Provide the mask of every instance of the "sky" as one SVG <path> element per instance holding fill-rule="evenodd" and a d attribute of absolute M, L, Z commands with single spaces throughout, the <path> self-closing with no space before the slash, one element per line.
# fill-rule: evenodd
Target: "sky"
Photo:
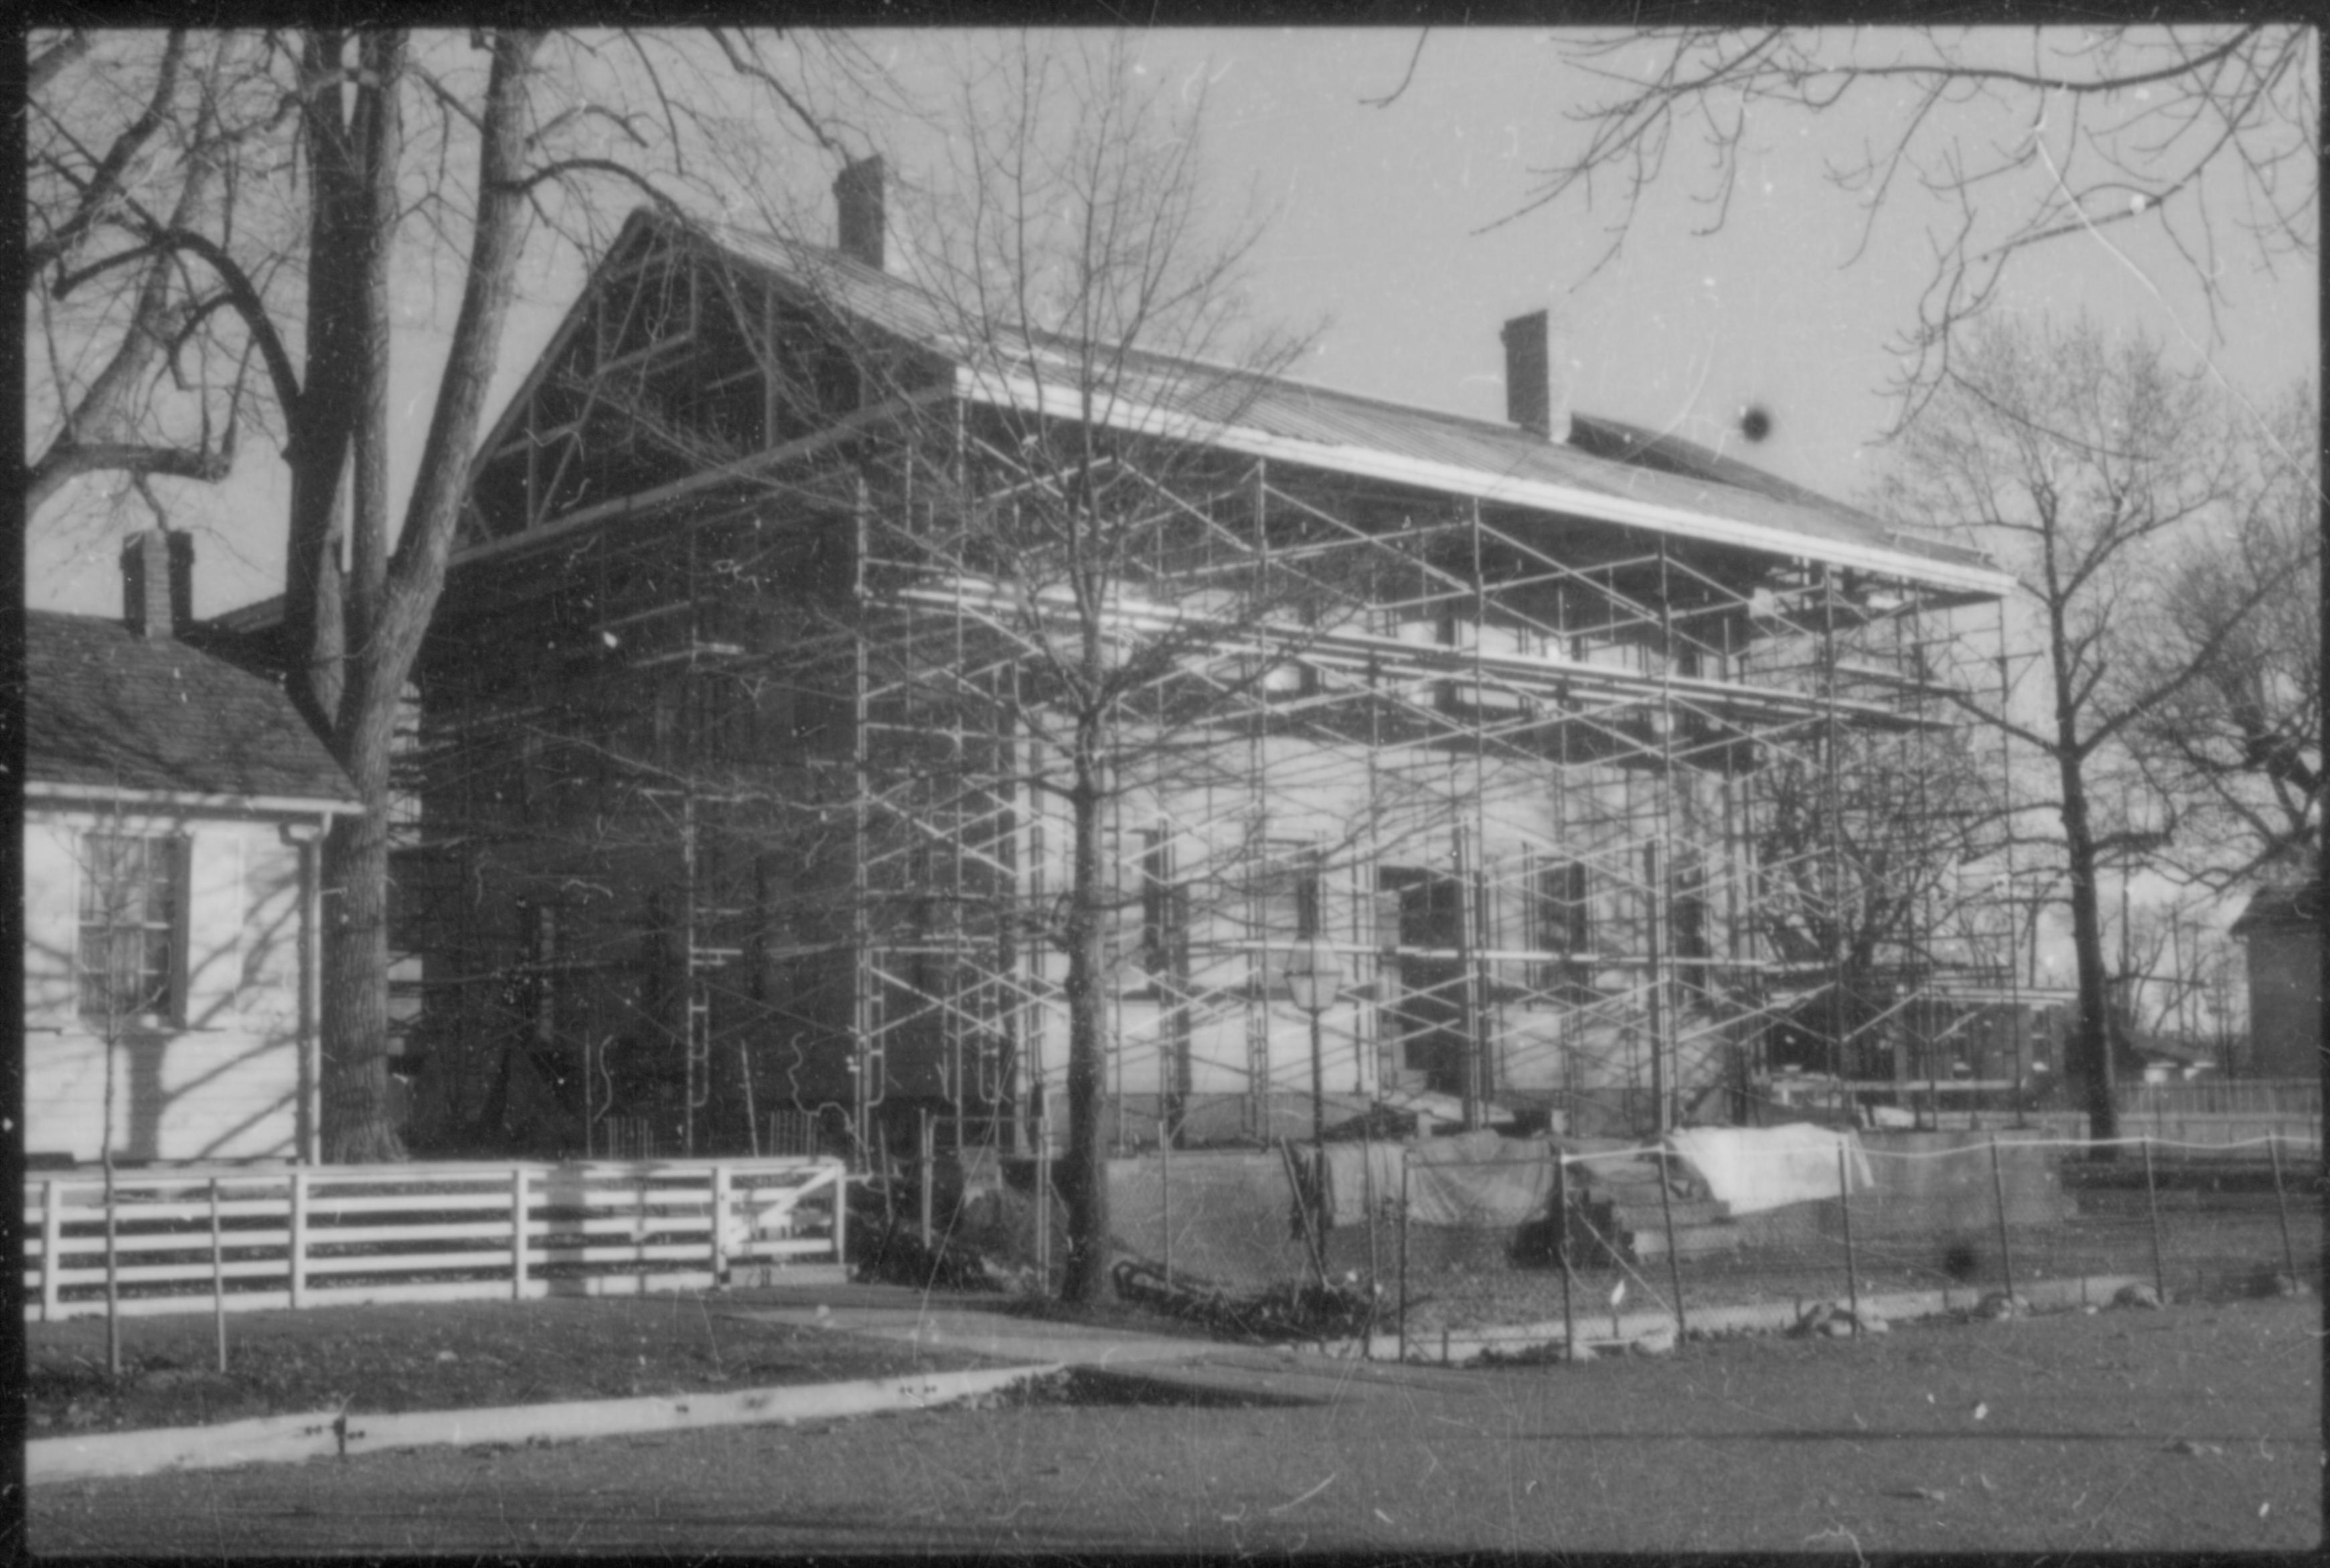
<path fill-rule="evenodd" d="M 1681 146 L 1617 259 L 1588 276 L 1614 208 L 1566 202 L 1485 231 L 1526 198 L 1533 167 L 1579 134 L 1563 114 L 1602 89 L 1560 56 L 1560 34 L 1545 30 L 1477 29 L 1410 30 L 1165 29 L 1139 34 L 1138 68 L 1179 96 L 1205 89 L 1205 171 L 1226 210 L 1255 201 L 1269 218 L 1252 270 L 1251 311 L 1258 323 L 1321 329 L 1296 375 L 1352 392 L 1494 420 L 1505 413 L 1498 328 L 1506 318 L 1548 306 L 1568 326 L 1574 407 L 1719 446 L 1790 480 L 1849 501 L 1871 486 L 1883 458 L 1892 339 L 1914 316 L 1933 209 L 1912 199 L 1897 205 L 1857 259 L 1861 217 L 1852 199 L 1823 183 L 1823 165 L 1881 131 L 1895 104 L 1871 94 L 1848 117 L 1759 121 L 1752 128 L 1734 202 L 1720 231 L 1700 236 L 1702 165 Z M 2089 311 L 2108 326 L 2152 332 L 2259 401 L 2316 364 L 2318 291 L 2310 265 L 2251 275 L 2246 255 L 2234 255 L 2220 342 L 2190 276 L 2134 224 L 2106 237 L 2079 237 L 2033 252 L 2017 275 L 2009 307 L 2026 313 Z M 185 520 L 198 530 L 197 613 L 209 615 L 277 591 L 287 491 L 280 465 L 263 451 L 245 455 L 236 483 L 213 495 L 180 487 Z M 431 385 L 454 298 L 408 279 L 399 288 L 395 458 L 399 508 L 423 434 Z M 26 565 L 33 605 L 104 614 L 117 608 L 116 532 L 88 524 L 36 533 Z M 490 408 L 499 411 L 580 286 L 572 259 L 533 271 L 514 316 Z M 898 30 L 870 36 L 908 90 L 941 88 L 961 35 Z M 1770 435 L 1751 446 L 1737 433 L 1739 412 L 1752 402 L 1770 415 Z M 818 203 L 833 170 L 810 169 L 802 184 Z M 1369 105 L 1399 85 L 1414 60 L 1414 76 L 1389 108 Z"/>
<path fill-rule="evenodd" d="M 1823 178 L 1825 165 L 1882 134 L 1904 101 L 1871 92 L 1817 119 L 1769 116 L 1750 127 L 1734 200 L 1719 231 L 1705 235 L 1704 164 L 1681 143 L 1616 260 L 1594 271 L 1615 207 L 1568 202 L 1492 228 L 1527 198 L 1534 168 L 1581 134 L 1564 113 L 1605 90 L 1561 57 L 1562 33 L 1483 28 L 1415 30 L 1224 29 L 1139 33 L 1139 71 L 1179 97 L 1204 89 L 1205 173 L 1226 211 L 1257 203 L 1269 220 L 1252 265 L 1250 310 L 1257 324 L 1321 328 L 1295 375 L 1350 392 L 1492 420 L 1505 415 L 1500 326 L 1511 316 L 1549 306 L 1568 326 L 1574 407 L 1715 445 L 1794 482 L 1849 501 L 1871 488 L 1884 463 L 1894 337 L 1914 320 L 1937 210 L 1912 191 L 1886 213 L 1864 250 L 1861 209 Z M 2087 311 L 2109 330 L 2147 331 L 2258 405 L 2317 365 L 2318 278 L 2311 261 L 2267 276 L 2246 251 L 2228 250 L 2220 336 L 2183 263 L 2137 223 L 2028 252 L 2005 303 L 2026 316 Z M 184 496 L 182 522 L 198 532 L 196 613 L 211 615 L 278 591 L 288 488 L 280 463 L 247 454 L 233 485 Z M 394 406 L 410 413 L 398 425 L 392 466 L 401 509 L 422 434 L 455 299 L 410 276 L 399 279 Z M 34 606 L 105 614 L 118 610 L 117 532 L 89 524 L 34 533 L 27 551 L 28 597 Z M 488 408 L 499 412 L 580 288 L 579 262 L 530 269 Z M 943 89 L 961 35 L 903 30 L 868 35 L 908 91 Z M 803 169 L 800 193 L 816 213 L 836 167 Z M 1768 437 L 1747 444 L 1737 425 L 1750 403 L 1770 416 Z M 893 152 L 913 175 L 916 155 L 910 135 Z"/>

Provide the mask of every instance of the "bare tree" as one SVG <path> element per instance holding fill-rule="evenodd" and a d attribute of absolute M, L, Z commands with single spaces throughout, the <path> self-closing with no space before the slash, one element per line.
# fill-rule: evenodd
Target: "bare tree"
<path fill-rule="evenodd" d="M 332 1161 L 392 1157 L 402 1152 L 386 1119 L 386 934 L 388 755 L 397 703 L 441 587 L 487 391 L 530 231 L 570 239 L 595 232 L 594 195 L 610 184 L 671 204 L 689 195 L 750 200 L 786 128 L 832 149 L 821 87 L 872 76 L 855 53 L 758 33 L 555 35 L 519 29 L 455 36 L 322 31 L 202 41 L 223 80 L 257 61 L 272 109 L 252 125 L 218 112 L 218 94 L 179 91 L 191 44 L 178 33 L 163 42 L 147 94 L 106 98 L 93 129 L 80 113 L 110 75 L 110 40 L 43 39 L 35 50 L 36 122 L 49 128 L 33 232 L 44 255 L 92 257 L 52 279 L 52 297 L 116 272 L 152 286 L 114 290 L 71 352 L 115 334 L 127 345 L 96 378 L 61 377 L 57 469 L 223 474 L 232 447 L 156 438 L 174 391 L 167 345 L 231 319 L 227 430 L 242 406 L 242 364 L 263 364 L 292 479 L 282 645 L 295 694 L 356 783 L 370 810 L 336 821 L 326 845 L 324 1149 Z M 413 486 L 401 518 L 391 517 L 388 466 L 391 269 L 412 260 L 450 281 L 458 298 Z M 300 221 L 277 230 L 254 260 L 224 193 L 279 181 Z M 185 147 L 174 205 L 160 214 L 128 189 L 147 146 Z M 215 378 L 188 389 L 204 411 L 219 393 Z"/>
<path fill-rule="evenodd" d="M 1804 1027 L 1827 1033 L 1833 1072 L 1855 1076 L 1847 1045 L 1945 969 L 1996 966 L 2000 954 L 1985 917 L 1995 899 L 1971 867 L 1994 860 L 2004 845 L 2010 818 L 1998 797 L 2000 782 L 1971 736 L 1961 731 L 1892 735 L 1837 729 L 1804 751 L 1776 754 L 1766 777 L 1768 806 L 1755 827 L 1756 855 L 1766 883 L 1758 921 L 1775 960 L 1824 984 L 1821 1000 L 1799 1017 Z"/>
<path fill-rule="evenodd" d="M 1253 221 L 1217 226 L 1205 199 L 1201 161 L 1202 96 L 1177 106 L 1138 83 L 1123 41 L 1037 43 L 1024 37 L 1003 43 L 964 81 L 941 195 L 923 199 L 904 268 L 938 312 L 938 335 L 980 388 L 971 417 L 915 430 L 906 443 L 917 491 L 938 498 L 890 544 L 911 570 L 896 585 L 946 583 L 991 657 L 958 668 L 924 661 L 898 673 L 934 704 L 994 704 L 1017 742 L 975 785 L 1048 800 L 1065 815 L 1068 880 L 1047 908 L 1026 911 L 1031 934 L 1066 957 L 1067 1151 L 1059 1176 L 1069 1217 L 1065 1294 L 1084 1301 L 1102 1289 L 1110 1252 L 1103 1119 L 1111 1041 L 1104 996 L 1115 966 L 1134 958 L 1117 928 L 1142 894 L 1108 836 L 1118 805 L 1199 791 L 1225 761 L 1217 721 L 1255 696 L 1280 661 L 1255 647 L 1292 648 L 1356 606 L 1293 549 L 1283 564 L 1255 547 L 1275 524 L 1255 506 L 1245 468 L 1208 444 L 1301 350 L 1300 340 L 1244 328 L 1242 277 L 1259 231 Z M 1219 858 L 1251 869 L 1262 857 L 1231 851 Z"/>
<path fill-rule="evenodd" d="M 2109 978 L 2098 875 L 2105 868 L 2160 846 L 2162 833 L 2111 809 L 2116 793 L 2098 787 L 2122 767 L 2136 729 L 2201 678 L 2266 585 L 2233 601 L 2234 618 L 2177 659 L 2152 663 L 2139 678 L 2121 678 L 2163 607 L 2157 555 L 2245 511 L 2242 468 L 2218 390 L 2202 373 L 2179 372 L 2155 343 L 2137 335 L 2115 340 L 2085 318 L 2067 326 L 1990 318 L 1975 326 L 1937 392 L 1906 430 L 1879 502 L 1890 515 L 1958 526 L 1983 542 L 2020 578 L 2034 625 L 2039 689 L 2020 701 L 1965 700 L 1968 708 L 2051 761 L 2077 964 L 2079 1006 L 2073 1065 L 2083 1076 L 2093 1138 L 2117 1136 L 2107 1032 Z"/>
<path fill-rule="evenodd" d="M 1745 150 L 1776 124 L 1858 114 L 1882 101 L 1881 129 L 1829 161 L 1827 178 L 1863 212 L 1862 247 L 1880 220 L 1924 206 L 1933 265 L 1925 279 L 1914 326 L 1901 334 L 1907 412 L 1942 384 L 1955 331 L 1994 303 L 2016 261 L 2035 249 L 2070 236 L 2148 227 L 2174 247 L 2215 316 L 2229 298 L 2227 254 L 2240 249 L 2262 262 L 2316 254 L 2318 168 L 2316 31 L 2298 23 L 2249 22 L 2204 26 L 2010 28 L 1675 29 L 1586 38 L 1565 50 L 1573 63 L 1612 84 L 1609 92 L 1568 111 L 1578 141 L 1535 171 L 1536 184 L 1501 224 L 1576 196 L 1615 202 L 1598 268 L 1618 253 L 1646 194 L 1667 179 L 1670 159 L 1698 152 L 1705 162 L 1692 197 L 1708 212 L 1700 233 L 1720 231 L 1728 218 Z"/>
<path fill-rule="evenodd" d="M 2145 715 L 2134 735 L 2136 761 L 2174 828 L 2162 867 L 2220 894 L 2265 877 L 2301 875 L 2319 852 L 2324 789 L 2319 452 L 2316 403 L 2308 388 L 2300 388 L 2241 442 L 2248 468 L 2242 511 L 2180 550 L 2163 567 L 2162 612 L 2129 663 L 2128 677 L 2142 685 L 2188 666 L 2200 675 Z"/>
<path fill-rule="evenodd" d="M 29 107 L 27 283 L 40 362 L 27 388 L 33 456 L 22 476 L 26 515 L 38 515 L 73 478 L 99 472 L 125 476 L 160 510 L 147 482 L 152 477 L 215 482 L 231 473 L 243 420 L 260 420 L 270 402 L 264 383 L 250 387 L 251 347 L 215 282 L 169 249 L 139 242 L 159 233 L 231 237 L 240 279 L 262 291 L 277 274 L 283 223 L 252 153 L 280 106 L 258 39 L 245 34 L 193 34 L 176 28 L 163 35 L 73 33 L 37 47 Z"/>

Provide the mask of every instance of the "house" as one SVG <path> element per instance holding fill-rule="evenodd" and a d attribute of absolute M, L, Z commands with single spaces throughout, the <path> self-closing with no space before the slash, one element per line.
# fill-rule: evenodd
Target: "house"
<path fill-rule="evenodd" d="M 2264 889 L 2254 894 L 2229 930 L 2245 943 L 2249 984 L 2249 1049 L 2238 1066 L 2243 1077 L 2317 1079 L 2322 1067 L 2323 882 L 2318 874 L 2309 881 Z"/>
<path fill-rule="evenodd" d="M 314 1159 L 319 1156 L 316 966 L 318 839 L 334 816 L 359 809 L 351 784 L 277 685 L 181 638 L 190 620 L 192 557 L 187 535 L 147 533 L 124 548 L 126 612 L 121 620 L 35 611 L 25 618 L 25 760 L 23 834 L 24 965 L 24 1145 L 32 1161 Z"/>
<path fill-rule="evenodd" d="M 1896 874 L 1864 827 L 1929 828 L 1853 780 L 1922 779 L 1958 736 L 1944 694 L 1960 620 L 1994 615 L 2009 581 L 1976 552 L 1879 521 L 1700 446 L 1573 411 L 1542 310 L 1503 324 L 1509 420 L 1466 419 L 1180 355 L 989 322 L 886 269 L 877 163 L 838 181 L 843 244 L 832 250 L 642 210 L 623 229 L 480 451 L 446 590 L 420 663 L 419 836 L 399 859 L 397 939 L 428 970 L 416 1045 L 440 1127 L 478 1127 L 514 1083 L 548 1084 L 592 1149 L 762 1149 L 817 1117 L 873 1147 L 936 1113 L 962 1138 L 1041 1137 L 1065 1072 L 1070 967 L 1061 943 L 1075 845 L 1095 840 L 1107 922 L 1094 957 L 1116 1140 L 1268 1138 L 1388 1102 L 1465 1122 L 1559 1119 L 1583 1131 L 1663 1127 L 1713 1086 L 1742 1091 L 1784 1021 L 1838 1018 L 1833 1057 L 1903 1010 L 1824 1007 L 1828 993 L 1897 996 L 1957 964 L 1949 933 L 1892 925 L 1856 944 L 1834 939 L 1839 893 Z M 1084 775 L 1068 714 L 1085 689 L 1112 694 Z M 1065 532 L 1085 526 L 1103 576 L 1075 578 Z"/>

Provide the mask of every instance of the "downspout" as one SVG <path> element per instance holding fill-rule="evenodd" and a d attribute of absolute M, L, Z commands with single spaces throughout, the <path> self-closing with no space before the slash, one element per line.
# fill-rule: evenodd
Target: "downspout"
<path fill-rule="evenodd" d="M 298 1048 L 300 1065 L 300 1100 L 298 1138 L 299 1164 L 320 1165 L 321 1058 L 320 1032 L 321 990 L 321 941 L 320 872 L 317 846 L 331 823 L 327 812 L 313 825 L 302 821 L 284 825 L 282 836 L 298 847 L 300 858 L 300 992 Z"/>

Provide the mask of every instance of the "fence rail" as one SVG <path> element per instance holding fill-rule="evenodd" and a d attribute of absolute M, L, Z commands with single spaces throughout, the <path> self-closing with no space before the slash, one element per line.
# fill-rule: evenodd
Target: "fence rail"
<path fill-rule="evenodd" d="M 770 1158 L 661 1163 L 403 1165 L 253 1171 L 246 1167 L 115 1174 L 109 1205 L 102 1174 L 28 1176 L 25 1185 L 25 1318 L 39 1320 L 106 1312 L 109 1294 L 125 1314 L 317 1307 L 384 1301 L 539 1297 L 694 1289 L 842 1263 L 846 1240 L 846 1166 L 836 1158 Z"/>
<path fill-rule="evenodd" d="M 2319 1079 L 2200 1079 L 2185 1082 L 2126 1085 L 2122 1093 L 2122 1109 L 2141 1115 L 2157 1110 L 2171 1113 L 2226 1114 L 2246 1116 L 2270 1115 L 2320 1118 L 2322 1104 Z"/>

